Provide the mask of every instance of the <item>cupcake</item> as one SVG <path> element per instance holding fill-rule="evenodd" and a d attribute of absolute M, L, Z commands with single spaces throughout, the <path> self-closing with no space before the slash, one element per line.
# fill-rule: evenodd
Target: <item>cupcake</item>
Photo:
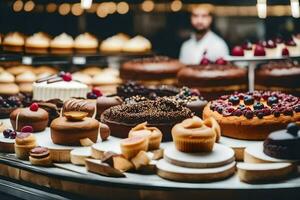
<path fill-rule="evenodd" d="M 125 43 L 122 49 L 124 52 L 135 53 L 147 52 L 151 50 L 152 46 L 150 41 L 144 37 L 139 35 L 137 36 L 136 36 Z"/>
<path fill-rule="evenodd" d="M 43 166 L 51 166 L 52 164 L 52 160 L 50 154 L 50 150 L 49 152 L 48 148 L 42 147 L 36 147 L 32 149 L 31 148 L 29 155 L 30 153 L 29 160 L 32 165 Z"/>
<path fill-rule="evenodd" d="M 36 76 L 33 72 L 29 71 L 27 72 L 25 72 L 21 74 L 16 77 L 16 82 L 19 86 L 20 90 L 20 92 L 25 93 L 32 93 L 32 83 L 36 81 Z"/>
<path fill-rule="evenodd" d="M 129 36 L 126 35 L 122 33 L 120 33 L 118 34 L 113 36 L 106 39 L 101 43 L 100 47 L 100 51 L 108 53 L 112 53 L 121 52 L 124 45 L 129 39 Z"/>
<path fill-rule="evenodd" d="M 172 129 L 172 134 L 173 140 L 177 149 L 178 150 L 184 152 L 211 152 L 213 148 L 215 141 L 218 141 L 220 137 L 220 125 L 216 122 L 214 118 L 210 118 L 204 121 L 198 117 L 194 116 L 194 117 L 185 120 L 180 123 L 175 125 Z"/>
<path fill-rule="evenodd" d="M 25 42 L 25 48 L 26 52 L 31 53 L 47 53 L 50 45 L 50 39 L 45 33 L 39 32 L 40 33 L 35 33 L 35 34 L 27 38 Z"/>
<path fill-rule="evenodd" d="M 148 149 L 148 143 L 149 141 L 147 137 L 131 137 L 133 138 L 128 138 L 121 140 L 120 145 L 122 154 L 128 159 L 130 159 L 134 157 L 141 151 L 147 151 Z"/>
<path fill-rule="evenodd" d="M 25 43 L 24 36 L 21 34 L 17 32 L 13 32 L 6 35 L 3 40 L 3 49 L 7 51 L 14 51 L 19 52 L 23 50 L 24 44 Z"/>
<path fill-rule="evenodd" d="M 76 52 L 83 53 L 95 53 L 97 50 L 98 45 L 98 41 L 96 37 L 88 33 L 84 33 L 76 37 L 74 43 L 74 47 Z"/>
<path fill-rule="evenodd" d="M 23 160 L 27 160 L 29 159 L 30 151 L 37 146 L 36 139 L 36 138 L 32 133 L 28 132 L 22 132 L 18 134 L 17 135 L 15 141 L 15 149 L 16 157 Z"/>
<path fill-rule="evenodd" d="M 160 130 L 158 128 L 154 127 L 147 127 L 147 122 L 139 124 L 138 125 L 130 130 L 128 137 L 130 138 L 135 137 L 139 137 L 139 136 L 143 137 L 147 137 L 149 141 L 148 146 L 148 150 L 152 150 L 159 149 L 160 144 L 162 139 L 162 134 Z"/>
<path fill-rule="evenodd" d="M 73 52 L 74 42 L 73 38 L 67 34 L 65 33 L 63 33 L 57 36 L 53 39 L 52 39 L 50 43 L 51 53 L 58 54 L 69 54 Z"/>
<path fill-rule="evenodd" d="M 0 69 L 0 95 L 2 96 L 6 96 L 15 95 L 19 93 L 19 87 L 14 83 L 15 79 L 15 77 L 11 74 L 9 72 L 5 71 L 2 69 Z"/>

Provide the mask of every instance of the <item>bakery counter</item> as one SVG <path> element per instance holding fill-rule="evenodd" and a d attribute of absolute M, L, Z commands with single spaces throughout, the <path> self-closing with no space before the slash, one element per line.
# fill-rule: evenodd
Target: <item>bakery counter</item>
<path fill-rule="evenodd" d="M 239 199 L 243 198 L 250 199 L 264 198 L 275 199 L 285 197 L 292 199 L 300 195 L 300 178 L 295 178 L 288 181 L 274 184 L 259 184 L 255 185 L 251 184 L 241 183 L 236 175 L 228 179 L 212 183 L 181 183 L 164 180 L 155 175 L 143 175 L 126 173 L 127 178 L 111 178 L 97 175 L 86 172 L 82 167 L 74 167 L 73 171 L 56 167 L 46 168 L 32 166 L 25 162 L 17 160 L 9 154 L 0 154 L 0 169 L 1 176 L 12 179 L 16 181 L 21 181 L 32 184 L 35 187 L 42 186 L 43 190 L 47 190 L 62 191 L 66 194 L 74 194 L 91 198 L 116 199 L 152 199 L 154 194 L 156 199 L 180 199 L 184 197 L 191 199 L 199 199 L 199 196 L 204 197 L 208 197 L 211 199 L 218 199 L 222 198 Z M 60 164 L 61 167 L 69 167 L 70 164 Z"/>

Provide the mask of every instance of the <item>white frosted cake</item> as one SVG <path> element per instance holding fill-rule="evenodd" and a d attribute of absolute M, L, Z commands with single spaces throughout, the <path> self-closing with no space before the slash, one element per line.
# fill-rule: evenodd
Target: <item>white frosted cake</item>
<path fill-rule="evenodd" d="M 86 95 L 89 91 L 89 89 L 87 85 L 83 83 L 73 80 L 72 80 L 71 76 L 67 73 L 69 77 L 65 78 L 64 76 L 55 75 L 51 76 L 38 80 L 34 83 L 33 84 L 33 99 L 35 100 L 42 101 L 46 101 L 52 99 L 60 99 L 63 101 L 67 100 L 72 97 L 86 97 Z"/>

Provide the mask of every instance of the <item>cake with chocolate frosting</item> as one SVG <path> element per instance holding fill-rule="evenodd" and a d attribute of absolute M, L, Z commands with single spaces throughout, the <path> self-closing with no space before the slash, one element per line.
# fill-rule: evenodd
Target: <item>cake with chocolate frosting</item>
<path fill-rule="evenodd" d="M 300 120 L 300 98 L 292 95 L 279 92 L 263 91 L 253 91 L 255 92 L 239 93 L 234 93 L 230 95 L 226 95 L 222 96 L 218 99 L 211 102 L 204 108 L 203 115 L 204 119 L 211 117 L 215 118 L 221 126 L 222 134 L 226 136 L 239 139 L 254 140 L 262 140 L 266 139 L 269 133 L 278 130 L 283 129 L 291 122 L 296 122 Z"/>
<path fill-rule="evenodd" d="M 177 76 L 179 85 L 198 89 L 205 99 L 211 100 L 225 94 L 229 94 L 235 91 L 246 91 L 248 87 L 247 70 L 233 65 L 224 60 L 219 60 L 216 64 L 208 63 L 197 65 L 191 65 L 184 68 L 178 72 Z"/>
<path fill-rule="evenodd" d="M 300 86 L 299 82 L 300 78 L 300 67 L 299 63 L 290 61 L 278 61 L 274 62 L 275 61 L 265 64 L 261 65 L 256 71 L 255 81 L 255 85 L 256 89 L 263 90 L 270 90 L 277 91 L 275 90 L 287 92 L 293 94 L 297 96 L 300 96 Z"/>
<path fill-rule="evenodd" d="M 272 157 L 282 159 L 295 159 L 299 160 L 300 158 L 300 137 L 299 133 L 300 133 L 298 124 L 293 123 L 289 123 L 286 129 L 275 131 L 270 134 L 264 142 L 264 150 L 263 148 L 264 153 Z"/>
<path fill-rule="evenodd" d="M 44 78 L 40 79 L 33 83 L 33 99 L 35 100 L 42 101 L 46 101 L 51 99 L 55 99 L 57 98 L 64 101 L 67 100 L 72 97 L 80 97 L 84 98 L 88 92 L 89 90 L 88 86 L 78 81 L 72 80 L 72 77 L 70 73 L 60 72 L 59 74 L 48 76 Z"/>
<path fill-rule="evenodd" d="M 133 103 L 124 104 L 112 107 L 104 111 L 101 116 L 101 121 L 109 126 L 111 130 L 111 135 L 122 138 L 126 138 L 130 130 L 138 124 L 145 122 L 150 126 L 156 127 L 163 132 L 163 141 L 171 141 L 171 130 L 174 125 L 179 122 L 183 120 L 192 116 L 191 110 L 181 105 L 176 101 L 171 99 L 165 98 L 158 98 L 156 101 L 149 100 Z"/>
<path fill-rule="evenodd" d="M 163 56 L 156 56 L 154 57 L 140 58 L 131 60 L 123 63 L 120 69 L 120 77 L 124 80 L 130 80 L 142 82 L 148 85 L 169 84 L 176 84 L 176 74 L 184 65 L 178 61 L 179 60 Z"/>

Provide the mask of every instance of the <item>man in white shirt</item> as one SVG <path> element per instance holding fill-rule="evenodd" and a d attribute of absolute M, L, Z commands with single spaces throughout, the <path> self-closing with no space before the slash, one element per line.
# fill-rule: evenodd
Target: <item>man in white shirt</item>
<path fill-rule="evenodd" d="M 229 50 L 225 41 L 209 29 L 212 23 L 213 19 L 212 14 L 213 10 L 212 6 L 208 5 L 200 5 L 192 9 L 191 16 L 191 23 L 193 27 L 195 32 L 190 39 L 184 42 L 181 48 L 179 57 L 180 61 L 186 64 L 199 64 L 204 56 L 210 60 L 214 61 L 219 58 L 228 55 Z"/>

